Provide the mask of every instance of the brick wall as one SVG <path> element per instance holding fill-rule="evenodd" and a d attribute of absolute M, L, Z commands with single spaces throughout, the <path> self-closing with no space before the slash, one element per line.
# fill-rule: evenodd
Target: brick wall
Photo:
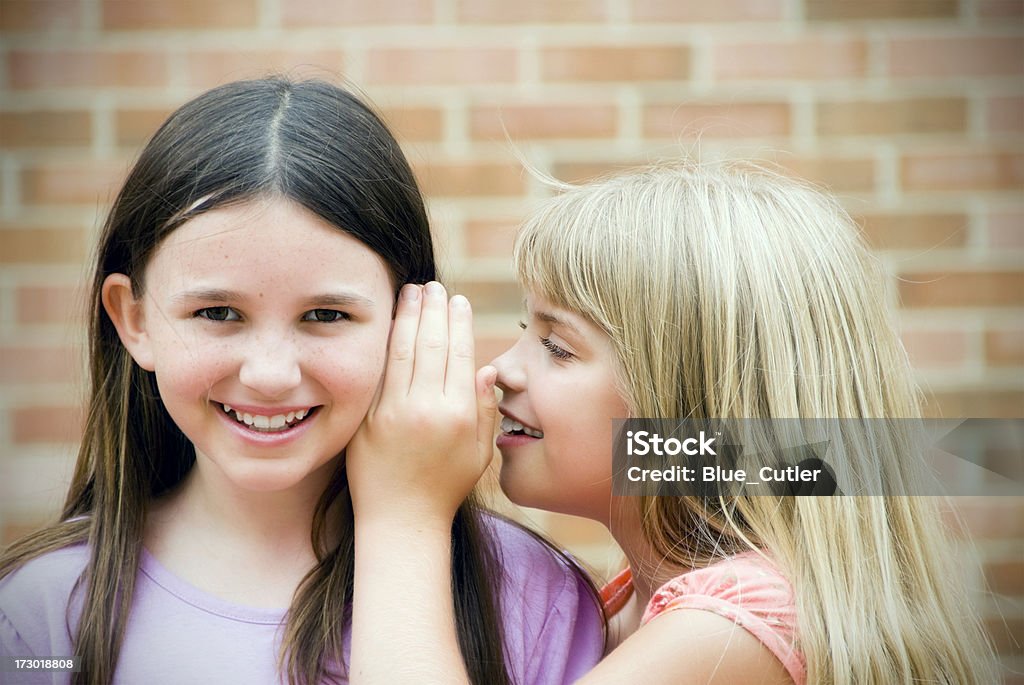
<path fill-rule="evenodd" d="M 350 79 L 378 104 L 393 123 L 427 191 L 448 280 L 476 302 L 481 363 L 503 350 L 515 334 L 520 297 L 511 283 L 508 258 L 515 225 L 546 191 L 521 171 L 505 135 L 539 168 L 569 181 L 698 148 L 703 157 L 742 156 L 766 159 L 831 188 L 858 219 L 897 280 L 903 336 L 928 396 L 928 412 L 935 416 L 1024 417 L 1024 4 L 1019 0 L 560 0 L 336 0 L 0 0 L 0 544 L 51 515 L 63 496 L 80 427 L 82 356 L 81 287 L 99 220 L 134 153 L 169 111 L 201 90 L 226 81 L 273 71 Z M 1024 672 L 1024 502 L 991 498 L 958 502 L 991 592 L 978 595 L 1007 665 Z M 529 518 L 601 569 L 619 562 L 603 531 L 572 519 L 527 511 Z"/>

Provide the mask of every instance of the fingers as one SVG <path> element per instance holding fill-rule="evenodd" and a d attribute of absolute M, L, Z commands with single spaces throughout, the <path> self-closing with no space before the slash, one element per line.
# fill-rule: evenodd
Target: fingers
<path fill-rule="evenodd" d="M 497 375 L 496 368 L 488 365 L 480 369 L 476 374 L 477 410 L 478 414 L 477 423 L 477 440 L 478 454 L 481 460 L 481 470 L 485 469 L 493 457 L 495 424 L 498 402 L 495 390 L 495 383 Z"/>
<path fill-rule="evenodd" d="M 417 336 L 423 299 L 423 286 L 415 284 L 406 284 L 400 292 L 390 338 L 388 358 L 383 384 L 383 392 L 395 394 L 400 397 L 408 393 L 413 377 Z"/>
<path fill-rule="evenodd" d="M 475 355 L 471 305 L 463 295 L 454 295 L 449 305 L 449 340 L 447 366 L 444 392 L 447 397 L 464 399 L 468 405 L 474 401 Z"/>
<path fill-rule="evenodd" d="M 428 392 L 443 393 L 448 353 L 448 303 L 446 289 L 439 283 L 432 281 L 423 287 L 423 303 L 420 314 L 419 327 L 415 345 L 415 364 L 412 381 L 413 388 Z"/>

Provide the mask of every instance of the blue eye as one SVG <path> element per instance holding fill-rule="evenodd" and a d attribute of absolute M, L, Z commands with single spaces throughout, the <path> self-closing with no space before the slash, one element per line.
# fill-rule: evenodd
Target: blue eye
<path fill-rule="evenodd" d="M 303 314 L 302 321 L 308 321 L 329 323 L 351 319 L 350 315 L 344 312 L 328 309 L 315 309 Z"/>
<path fill-rule="evenodd" d="M 239 321 L 241 317 L 235 310 L 230 307 L 222 306 L 205 308 L 195 311 L 194 316 L 198 318 L 204 318 L 213 321 L 223 322 L 232 321 Z"/>
<path fill-rule="evenodd" d="M 541 337 L 540 342 L 554 358 L 561 360 L 567 360 L 573 358 L 573 354 L 553 343 L 549 338 Z"/>

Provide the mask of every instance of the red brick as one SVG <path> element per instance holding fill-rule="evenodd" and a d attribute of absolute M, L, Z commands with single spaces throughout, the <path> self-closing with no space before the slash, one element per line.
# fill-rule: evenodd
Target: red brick
<path fill-rule="evenodd" d="M 91 140 L 91 113 L 84 111 L 30 111 L 26 112 L 0 112 L 0 145 L 6 148 L 50 147 L 65 146 L 88 146 Z"/>
<path fill-rule="evenodd" d="M 0 12 L 0 31 L 65 31 L 79 29 L 81 25 L 81 11 L 82 3 L 78 0 L 3 0 Z"/>
<path fill-rule="evenodd" d="M 513 346 L 518 338 L 519 329 L 510 324 L 509 335 L 505 336 L 491 336 L 477 337 L 475 342 L 476 364 L 478 368 L 490 363 Z M 515 291 L 516 286 L 510 283 L 506 287 Z M 477 304 L 473 302 L 475 311 L 479 311 Z"/>
<path fill-rule="evenodd" d="M 901 300 L 906 307 L 983 307 L 1024 306 L 1024 271 L 966 271 L 962 272 L 913 272 L 901 274 L 899 288 Z"/>
<path fill-rule="evenodd" d="M 855 217 L 868 243 L 875 249 L 946 249 L 962 247 L 966 244 L 968 225 L 968 218 L 962 214 L 869 214 Z"/>
<path fill-rule="evenodd" d="M 571 183 L 581 183 L 616 174 L 622 173 L 630 169 L 642 166 L 646 163 L 641 160 L 624 160 L 618 161 L 556 162 L 551 175 L 560 180 Z"/>
<path fill-rule="evenodd" d="M 1024 619 L 1011 613 L 1004 613 L 1003 615 L 984 619 L 984 626 L 992 642 L 995 652 L 1000 655 L 1015 655 L 1020 654 L 1024 643 Z"/>
<path fill-rule="evenodd" d="M 895 19 L 921 19 L 954 18 L 958 16 L 958 0 L 861 0 L 850 1 L 804 0 L 804 16 L 811 21 L 833 21 L 870 19 L 874 20 Z"/>
<path fill-rule="evenodd" d="M 421 24 L 431 22 L 434 18 L 433 0 L 377 0 L 370 2 L 363 0 L 332 0 L 328 3 L 321 0 L 289 0 L 281 4 L 281 14 L 282 22 L 286 27 L 305 26 L 319 27 L 332 25 L 339 26 L 374 24 Z"/>
<path fill-rule="evenodd" d="M 517 79 L 516 51 L 504 48 L 466 48 L 410 49 L 395 48 L 391 49 L 370 49 L 367 58 L 367 82 L 375 84 L 408 85 L 440 84 L 463 85 L 510 83 Z"/>
<path fill-rule="evenodd" d="M 1024 132 L 1024 97 L 1019 96 L 1011 97 L 995 97 L 988 100 L 987 124 L 989 131 L 1000 133 L 1019 133 Z"/>
<path fill-rule="evenodd" d="M 23 286 L 17 289 L 15 298 L 16 319 L 19 324 L 43 324 L 58 323 L 65 324 L 83 321 L 86 307 L 85 293 L 79 288 L 72 286 Z"/>
<path fill-rule="evenodd" d="M 521 196 L 525 190 L 525 182 L 520 169 L 517 165 L 506 163 L 480 163 L 472 162 L 454 163 L 433 163 L 424 168 L 417 169 L 416 174 L 425 195 L 447 197 L 498 196 Z"/>
<path fill-rule="evenodd" d="M 398 141 L 423 142 L 436 142 L 442 140 L 444 128 L 444 115 L 440 108 L 433 107 L 405 107 L 401 108 L 386 108 L 381 112 Z"/>
<path fill-rule="evenodd" d="M 777 164 L 785 170 L 798 177 L 826 187 L 833 192 L 869 192 L 875 189 L 875 163 L 872 159 L 819 157 L 791 158 L 783 158 L 777 160 Z"/>
<path fill-rule="evenodd" d="M 176 0 L 172 2 L 165 0 L 103 0 L 101 8 L 102 28 L 114 30 L 197 29 L 201 30 L 256 27 L 258 23 L 258 0 L 219 0 L 212 2 L 205 0 Z"/>
<path fill-rule="evenodd" d="M 678 0 L 632 0 L 632 16 L 635 21 L 648 22 L 681 22 L 685 23 L 710 22 L 778 21 L 784 18 L 784 3 L 780 0 L 717 0 L 713 2 L 686 2 Z"/>
<path fill-rule="evenodd" d="M 83 410 L 79 407 L 57 406 L 40 406 L 12 409 L 9 413 L 14 444 L 39 443 L 76 443 L 81 439 L 83 424 Z"/>
<path fill-rule="evenodd" d="M 1024 76 L 1024 41 L 1018 36 L 957 36 L 948 38 L 918 37 L 894 38 L 888 47 L 889 59 L 889 73 L 896 77 L 933 78 L 945 78 L 953 76 Z"/>
<path fill-rule="evenodd" d="M 459 0 L 457 7 L 457 20 L 464 23 L 496 24 L 537 23 L 544 24 L 570 22 L 581 23 L 606 21 L 607 17 L 607 3 L 602 0 L 561 0 L 554 2 L 547 0 L 518 0 L 512 3 L 505 0 Z"/>
<path fill-rule="evenodd" d="M 186 56 L 187 82 L 192 87 L 206 88 L 241 79 L 260 78 L 270 75 L 282 74 L 293 78 L 318 77 L 330 80 L 337 78 L 343 68 L 344 54 L 341 50 L 298 50 L 247 51 L 243 50 L 211 50 L 191 51 Z"/>
<path fill-rule="evenodd" d="M 520 312 L 522 305 L 522 295 L 518 287 L 512 282 L 480 281 L 470 281 L 460 283 L 457 291 L 467 297 L 473 305 L 474 311 L 480 314 L 508 313 L 513 314 Z"/>
<path fill-rule="evenodd" d="M 925 397 L 924 415 L 930 418 L 1018 418 L 1024 415 L 1024 392 L 969 388 L 955 391 L 933 392 Z"/>
<path fill-rule="evenodd" d="M 904 190 L 912 191 L 959 190 L 1015 190 L 1024 188 L 1024 154 L 996 151 L 992 152 L 968 152 L 960 153 L 907 155 L 901 162 L 901 177 Z"/>
<path fill-rule="evenodd" d="M 584 47 L 564 47 L 544 49 L 541 53 L 541 72 L 544 79 L 550 81 L 584 81 L 589 82 L 686 80 L 690 74 L 690 49 L 684 46 L 588 46 Z"/>
<path fill-rule="evenodd" d="M 820 103 L 817 107 L 817 129 L 819 135 L 869 135 L 963 133 L 966 129 L 967 117 L 967 103 L 965 98 L 915 98 L 885 101 L 837 101 Z"/>
<path fill-rule="evenodd" d="M 801 79 L 829 79 L 848 78 L 864 76 L 867 70 L 867 46 L 863 39 L 836 36 L 789 40 L 736 43 L 723 41 L 716 43 L 712 51 L 713 73 L 716 78 L 724 80 L 749 80 L 772 79 L 796 80 Z"/>
<path fill-rule="evenodd" d="M 1024 595 L 1024 558 L 1014 560 L 1006 560 L 990 561 L 985 564 L 985 575 L 990 590 L 998 594 L 1018 596 Z"/>
<path fill-rule="evenodd" d="M 643 131 L 647 137 L 681 137 L 718 138 L 788 136 L 791 130 L 791 108 L 787 103 L 777 102 L 736 103 L 652 104 L 643 109 Z"/>
<path fill-rule="evenodd" d="M 967 353 L 968 343 L 967 336 L 963 331 L 949 330 L 940 331 L 934 330 L 903 330 L 901 336 L 911 362 L 915 368 L 947 368 L 963 366 L 967 360 Z"/>
<path fill-rule="evenodd" d="M 1024 212 L 996 212 L 988 215 L 987 219 L 988 227 L 988 245 L 996 248 L 1024 249 Z"/>
<path fill-rule="evenodd" d="M 10 265 L 15 264 L 47 264 L 60 263 L 81 264 L 88 253 L 86 233 L 79 229 L 31 228 L 0 227 L 0 264 Z"/>
<path fill-rule="evenodd" d="M 467 256 L 471 258 L 500 258 L 507 259 L 511 258 L 515 236 L 518 230 L 519 222 L 511 219 L 506 220 L 494 219 L 490 220 L 482 219 L 474 219 L 466 222 L 464 229 L 464 243 Z"/>
<path fill-rule="evenodd" d="M 982 540 L 1019 538 L 1024 536 L 1024 498 L 996 497 L 977 498 L 973 497 L 957 497 L 952 499 L 953 509 L 945 508 L 942 513 L 947 524 L 958 536 Z"/>
<path fill-rule="evenodd" d="M 135 51 L 110 51 L 106 52 L 61 50 L 57 51 L 27 50 L 13 50 L 9 56 L 9 84 L 16 89 L 29 89 L 63 87 L 87 88 L 92 87 L 126 87 L 159 88 L 167 85 L 169 73 L 167 57 L 160 53 Z"/>
<path fill-rule="evenodd" d="M 146 109 L 126 109 L 118 110 L 115 114 L 115 135 L 116 143 L 121 146 L 134 147 L 143 146 L 172 112 L 173 108 L 148 108 Z"/>
<path fill-rule="evenodd" d="M 506 133 L 514 140 L 565 138 L 609 138 L 615 136 L 617 121 L 617 111 L 615 105 L 510 105 L 501 107 L 489 106 L 472 107 L 469 114 L 471 137 L 477 140 L 504 140 Z"/>
<path fill-rule="evenodd" d="M 986 361 L 989 365 L 996 366 L 1012 365 L 1019 366 L 1024 365 L 1024 330 L 1017 329 L 1015 330 L 988 330 L 985 335 L 985 353 Z"/>
<path fill-rule="evenodd" d="M 977 9 L 977 13 L 980 18 L 1002 20 L 1009 18 L 1020 18 L 1024 17 L 1024 4 L 1018 0 L 976 0 Z"/>
<path fill-rule="evenodd" d="M 73 204 L 104 205 L 112 202 L 127 171 L 125 164 L 110 162 L 102 163 L 98 162 L 47 162 L 24 169 L 22 173 L 22 198 L 25 203 L 31 205 L 58 204 Z"/>
<path fill-rule="evenodd" d="M 79 362 L 78 353 L 74 350 L 66 348 L 40 347 L 17 347 L 5 346 L 0 349 L 0 382 L 9 383 L 53 383 L 74 381 L 78 374 Z"/>

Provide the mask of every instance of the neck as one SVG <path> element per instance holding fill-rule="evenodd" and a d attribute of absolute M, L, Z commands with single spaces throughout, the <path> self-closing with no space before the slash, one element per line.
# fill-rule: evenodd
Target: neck
<path fill-rule="evenodd" d="M 231 482 L 212 464 L 199 454 L 196 464 L 177 489 L 154 506 L 152 519 L 156 529 L 187 530 L 194 543 L 207 548 L 211 554 L 226 555 L 259 563 L 293 563 L 310 564 L 315 558 L 311 540 L 311 533 L 315 508 L 330 479 L 334 466 L 332 462 L 289 489 L 280 491 L 257 491 L 244 489 Z M 328 545 L 337 543 L 337 526 L 328 526 Z M 336 517 L 336 502 L 331 509 L 328 521 Z"/>
<path fill-rule="evenodd" d="M 634 592 L 640 607 L 646 607 L 655 591 L 665 583 L 690 569 L 666 560 L 647 539 L 642 530 L 638 513 L 633 511 L 635 507 L 627 499 L 615 512 L 609 524 L 609 529 L 628 560 L 632 573 Z"/>

